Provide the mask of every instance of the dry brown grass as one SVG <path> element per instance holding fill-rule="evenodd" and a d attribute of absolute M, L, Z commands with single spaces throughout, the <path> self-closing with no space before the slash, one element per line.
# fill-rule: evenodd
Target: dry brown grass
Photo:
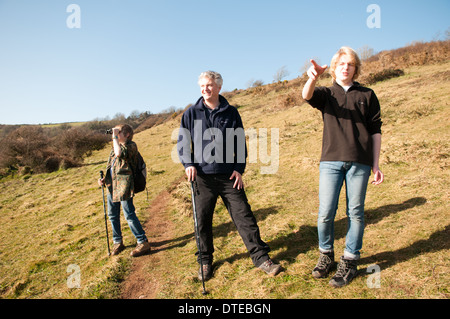
<path fill-rule="evenodd" d="M 442 63 L 448 61 L 450 58 L 450 40 L 445 41 L 423 42 L 416 42 L 408 46 L 407 46 L 393 50 L 383 51 L 371 57 L 365 61 L 362 69 L 364 73 L 373 73 L 385 69 L 402 69 L 414 66 L 419 66 Z"/>

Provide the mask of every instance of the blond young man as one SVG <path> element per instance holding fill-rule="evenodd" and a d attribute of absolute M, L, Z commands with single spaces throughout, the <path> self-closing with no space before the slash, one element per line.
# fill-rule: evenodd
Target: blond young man
<path fill-rule="evenodd" d="M 364 228 L 364 205 L 368 182 L 372 170 L 375 176 L 372 184 L 377 185 L 383 182 L 384 176 L 379 167 L 379 159 L 381 144 L 381 125 L 380 104 L 373 90 L 364 87 L 355 81 L 360 74 L 361 62 L 354 50 L 348 47 L 342 47 L 332 58 L 330 69 L 333 83 L 331 87 L 316 87 L 317 80 L 327 69 L 327 65 L 319 66 L 315 61 L 311 59 L 312 66 L 306 71 L 309 78 L 302 91 L 303 98 L 313 107 L 321 111 L 324 123 L 322 149 L 320 168 L 318 229 L 320 258 L 312 273 L 313 277 L 318 278 L 326 277 L 334 267 L 334 221 L 338 205 L 338 201 L 341 189 L 345 180 L 347 206 L 348 228 L 344 253 L 340 260 L 337 271 L 330 281 L 330 285 L 334 287 L 341 287 L 348 284 L 357 274 L 357 261 L 360 257 Z"/>

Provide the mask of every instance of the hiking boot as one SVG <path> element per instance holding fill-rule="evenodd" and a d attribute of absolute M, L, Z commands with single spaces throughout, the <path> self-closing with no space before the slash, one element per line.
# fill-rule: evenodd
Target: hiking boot
<path fill-rule="evenodd" d="M 119 242 L 121 243 L 114 243 L 113 248 L 111 255 L 117 255 L 125 249 L 125 245 L 124 247 L 123 242 Z"/>
<path fill-rule="evenodd" d="M 282 269 L 282 268 L 279 264 L 275 264 L 271 259 L 269 259 L 267 260 L 259 266 L 257 267 L 267 273 L 268 275 L 272 276 L 276 276 Z"/>
<path fill-rule="evenodd" d="M 210 264 L 204 264 L 202 265 L 203 269 L 203 277 L 204 281 L 206 281 L 212 278 L 213 271 L 212 270 L 212 265 Z M 201 282 L 202 278 L 202 268 L 199 267 L 198 274 L 198 278 Z"/>
<path fill-rule="evenodd" d="M 318 261 L 315 267 L 312 272 L 312 276 L 315 278 L 323 278 L 329 275 L 330 271 L 334 268 L 335 264 L 336 264 L 334 260 L 334 252 L 330 252 L 326 253 L 320 252 L 319 260 Z"/>
<path fill-rule="evenodd" d="M 350 282 L 357 274 L 357 261 L 355 260 L 344 259 L 343 255 L 340 260 L 336 274 L 333 276 L 329 283 L 332 286 L 336 288 L 342 287 L 350 283 Z"/>
<path fill-rule="evenodd" d="M 151 247 L 150 249 L 150 245 L 147 240 L 146 242 L 138 243 L 136 247 L 130 254 L 130 256 L 135 257 L 137 257 L 150 253 Z"/>

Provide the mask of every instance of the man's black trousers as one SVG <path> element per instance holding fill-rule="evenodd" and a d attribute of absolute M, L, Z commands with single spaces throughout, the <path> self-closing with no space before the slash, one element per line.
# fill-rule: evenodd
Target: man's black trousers
<path fill-rule="evenodd" d="M 213 234 L 212 227 L 213 215 L 218 196 L 220 195 L 239 233 L 242 238 L 255 266 L 259 266 L 269 258 L 268 253 L 270 250 L 269 246 L 261 240 L 259 228 L 248 201 L 244 189 L 238 190 L 233 187 L 235 180 L 230 180 L 230 175 L 217 174 L 205 175 L 197 175 L 196 184 L 197 190 L 195 196 L 195 200 L 200 238 L 200 247 L 202 254 L 203 264 L 212 264 L 214 248 L 213 243 Z M 200 264 L 200 259 L 197 252 L 197 260 Z"/>

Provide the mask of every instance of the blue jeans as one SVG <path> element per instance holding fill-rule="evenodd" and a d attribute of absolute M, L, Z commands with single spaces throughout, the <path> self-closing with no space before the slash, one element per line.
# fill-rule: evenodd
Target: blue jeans
<path fill-rule="evenodd" d="M 108 210 L 108 215 L 112 226 L 113 238 L 113 243 L 118 243 L 122 242 L 122 236 L 120 218 L 120 206 L 122 206 L 125 218 L 134 236 L 136 237 L 138 244 L 145 242 L 147 239 L 144 231 L 140 222 L 137 217 L 135 213 L 135 209 L 132 197 L 128 200 L 119 202 L 113 202 L 111 194 L 107 194 Z"/>
<path fill-rule="evenodd" d="M 363 236 L 364 228 L 364 205 L 366 192 L 371 170 L 370 166 L 353 162 L 331 161 L 325 161 L 320 163 L 319 203 L 318 225 L 319 249 L 323 252 L 333 251 L 334 235 L 334 221 L 338 205 L 339 197 L 342 186 L 345 180 L 346 190 L 346 196 L 347 208 L 346 213 L 348 217 L 348 228 L 346 238 L 346 246 L 344 252 L 344 257 L 351 259 L 359 259 Z"/>

